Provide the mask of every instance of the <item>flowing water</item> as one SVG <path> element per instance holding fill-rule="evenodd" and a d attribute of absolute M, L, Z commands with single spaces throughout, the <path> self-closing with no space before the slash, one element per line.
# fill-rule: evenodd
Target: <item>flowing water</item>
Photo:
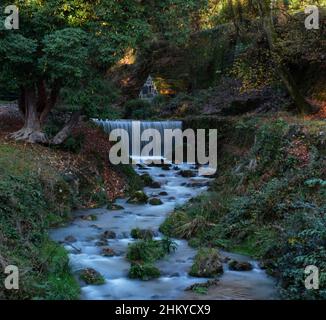
<path fill-rule="evenodd" d="M 51 235 L 54 240 L 64 243 L 69 253 L 71 268 L 77 274 L 81 269 L 92 268 L 103 274 L 106 283 L 100 286 L 82 285 L 82 299 L 115 299 L 119 300 L 138 299 L 191 299 L 198 298 L 189 293 L 185 292 L 186 288 L 195 283 L 204 282 L 208 280 L 190 277 L 188 273 L 193 261 L 196 251 L 188 246 L 186 241 L 176 240 L 178 247 L 177 251 L 156 263 L 162 274 L 160 278 L 146 282 L 128 279 L 130 264 L 125 257 L 128 245 L 134 241 L 129 234 L 133 228 L 150 229 L 157 233 L 156 239 L 160 239 L 161 235 L 158 231 L 160 225 L 165 219 L 176 207 L 184 204 L 192 198 L 207 190 L 209 179 L 197 176 L 193 178 L 184 178 L 177 174 L 179 169 L 190 169 L 197 172 L 194 166 L 182 164 L 167 171 L 160 167 L 143 165 L 136 168 L 139 174 L 146 173 L 151 175 L 154 180 L 161 183 L 161 189 L 146 188 L 145 192 L 150 196 L 159 197 L 164 203 L 159 206 L 152 206 L 148 204 L 137 205 L 128 203 L 123 198 L 116 202 L 125 209 L 118 211 L 112 211 L 102 208 L 76 212 L 74 221 L 64 228 L 52 230 Z M 250 260 L 254 266 L 254 270 L 247 272 L 240 272 L 230 271 L 225 264 L 225 270 L 213 295 L 205 297 L 212 299 L 272 299 L 275 295 L 275 285 L 273 280 L 266 275 L 264 271 L 259 268 L 256 262 L 247 257 L 226 253 L 224 254 L 238 260 Z M 107 245 L 118 254 L 113 257 L 105 257 L 101 255 L 101 248 L 97 244 L 102 233 L 109 230 L 116 232 L 117 238 L 108 241 Z M 97 221 L 88 221 L 81 218 L 88 215 L 97 215 Z M 66 238 L 73 236 L 76 241 L 71 245 L 64 242 Z M 160 196 L 161 191 L 165 191 L 167 195 Z"/>

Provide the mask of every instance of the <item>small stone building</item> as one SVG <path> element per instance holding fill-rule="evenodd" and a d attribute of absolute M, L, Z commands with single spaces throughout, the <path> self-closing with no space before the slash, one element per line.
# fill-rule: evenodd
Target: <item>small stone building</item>
<path fill-rule="evenodd" d="M 139 98 L 143 100 L 152 101 L 158 94 L 155 84 L 151 76 L 149 76 L 146 81 L 141 90 L 139 96 Z"/>

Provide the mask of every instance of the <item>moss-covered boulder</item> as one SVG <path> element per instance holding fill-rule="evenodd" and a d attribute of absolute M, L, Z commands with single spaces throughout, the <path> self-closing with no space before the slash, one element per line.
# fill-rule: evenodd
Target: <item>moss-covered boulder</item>
<path fill-rule="evenodd" d="M 100 237 L 101 240 L 114 239 L 116 239 L 116 233 L 114 231 L 108 230 L 104 232 Z"/>
<path fill-rule="evenodd" d="M 132 265 L 129 272 L 129 278 L 134 279 L 139 279 L 145 281 L 146 281 L 160 277 L 160 270 L 151 264 L 132 264 Z"/>
<path fill-rule="evenodd" d="M 107 207 L 107 209 L 113 211 L 117 211 L 124 210 L 124 207 L 117 204 L 111 203 L 109 203 Z"/>
<path fill-rule="evenodd" d="M 197 176 L 196 175 L 196 173 L 194 171 L 190 170 L 181 170 L 180 173 L 181 176 L 185 178 L 189 178 Z"/>
<path fill-rule="evenodd" d="M 98 217 L 96 215 L 92 214 L 93 215 L 86 215 L 81 217 L 82 220 L 89 221 L 97 221 Z"/>
<path fill-rule="evenodd" d="M 82 270 L 80 274 L 80 279 L 89 285 L 101 285 L 105 283 L 105 279 L 104 278 L 100 273 L 95 270 L 91 268 L 87 268 L 87 269 Z"/>
<path fill-rule="evenodd" d="M 223 272 L 222 258 L 219 253 L 217 249 L 211 248 L 203 248 L 198 251 L 194 263 L 190 270 L 189 275 L 196 277 L 213 277 L 221 275 Z"/>
<path fill-rule="evenodd" d="M 112 257 L 117 255 L 115 251 L 112 248 L 106 247 L 102 249 L 101 254 L 103 256 L 108 257 Z"/>
<path fill-rule="evenodd" d="M 158 198 L 152 198 L 149 200 L 149 204 L 150 204 L 154 206 L 158 206 L 163 204 L 163 202 Z"/>
<path fill-rule="evenodd" d="M 248 262 L 241 262 L 234 260 L 230 260 L 228 264 L 229 265 L 229 269 L 235 271 L 251 271 L 253 268 L 252 264 Z"/>
<path fill-rule="evenodd" d="M 161 188 L 161 184 L 159 182 L 155 181 L 153 181 L 153 182 L 149 187 L 154 189 L 158 189 Z"/>
<path fill-rule="evenodd" d="M 143 174 L 140 176 L 142 180 L 143 181 L 145 186 L 149 187 L 154 182 L 152 177 L 147 173 Z"/>
<path fill-rule="evenodd" d="M 134 192 L 132 196 L 128 199 L 128 203 L 135 204 L 144 204 L 148 202 L 148 197 L 145 193 L 145 192 L 139 190 L 139 191 Z"/>
<path fill-rule="evenodd" d="M 152 239 L 154 236 L 154 232 L 151 230 L 146 229 L 142 229 L 136 228 L 131 231 L 131 236 L 133 239 L 146 240 L 152 240 Z"/>

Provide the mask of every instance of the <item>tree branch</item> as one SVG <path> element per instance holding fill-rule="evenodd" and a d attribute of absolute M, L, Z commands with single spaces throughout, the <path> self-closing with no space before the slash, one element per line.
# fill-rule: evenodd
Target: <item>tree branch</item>
<path fill-rule="evenodd" d="M 74 113 L 69 121 L 59 133 L 52 139 L 50 143 L 54 145 L 59 145 L 65 141 L 69 136 L 70 135 L 72 130 L 76 127 L 79 121 L 81 113 L 81 111 L 79 111 Z"/>

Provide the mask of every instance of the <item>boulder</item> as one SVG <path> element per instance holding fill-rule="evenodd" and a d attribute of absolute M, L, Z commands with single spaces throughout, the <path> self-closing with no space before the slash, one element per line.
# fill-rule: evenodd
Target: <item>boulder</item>
<path fill-rule="evenodd" d="M 235 271 L 251 271 L 253 268 L 252 264 L 248 262 L 241 262 L 234 260 L 230 260 L 228 264 L 229 265 L 229 269 Z"/>
<path fill-rule="evenodd" d="M 107 209 L 113 211 L 117 211 L 124 210 L 124 207 L 117 204 L 111 203 L 109 203 L 107 207 Z"/>
<path fill-rule="evenodd" d="M 103 257 L 104 256 L 107 257 L 111 257 L 116 256 L 116 254 L 114 250 L 108 247 L 104 247 L 106 248 L 103 248 L 101 253 Z"/>
<path fill-rule="evenodd" d="M 222 258 L 219 253 L 217 249 L 211 248 L 204 248 L 199 250 L 197 254 L 193 265 L 190 270 L 189 275 L 196 277 L 206 277 L 206 278 L 219 276 L 223 273 L 223 269 Z"/>
<path fill-rule="evenodd" d="M 102 239 L 100 240 L 115 239 L 116 239 L 116 233 L 113 231 L 110 230 L 106 231 L 102 234 L 100 238 Z"/>
<path fill-rule="evenodd" d="M 80 279 L 89 285 L 101 285 L 105 283 L 105 281 L 103 277 L 100 273 L 95 270 L 91 268 L 87 268 L 87 269 L 82 270 L 80 274 Z"/>
<path fill-rule="evenodd" d="M 137 191 L 128 199 L 128 203 L 135 204 L 143 204 L 148 202 L 148 196 L 142 191 Z"/>
<path fill-rule="evenodd" d="M 64 241 L 64 242 L 69 243 L 73 243 L 77 242 L 77 239 L 73 236 L 69 235 L 71 236 L 67 236 Z"/>
<path fill-rule="evenodd" d="M 149 200 L 149 204 L 153 205 L 154 206 L 162 205 L 164 203 L 158 198 L 152 198 Z"/>
<path fill-rule="evenodd" d="M 136 228 L 131 231 L 131 236 L 133 239 L 150 240 L 154 237 L 154 232 L 151 230 L 146 229 L 142 229 Z"/>
<path fill-rule="evenodd" d="M 196 175 L 196 173 L 194 171 L 190 170 L 181 170 L 179 174 L 183 177 L 185 178 L 189 178 L 197 176 Z"/>

